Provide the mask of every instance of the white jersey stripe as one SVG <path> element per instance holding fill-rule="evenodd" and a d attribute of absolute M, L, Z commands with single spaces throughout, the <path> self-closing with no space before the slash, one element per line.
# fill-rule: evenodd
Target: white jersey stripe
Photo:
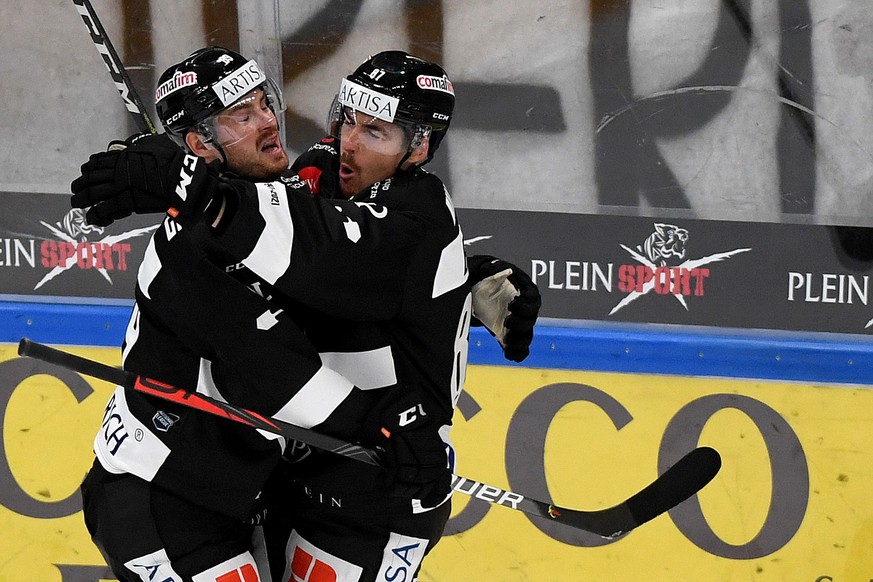
<path fill-rule="evenodd" d="M 149 292 L 149 287 L 154 280 L 161 268 L 162 264 L 156 249 L 154 235 L 149 241 L 137 274 L 137 281 L 141 291 L 147 298 L 151 299 Z"/>
<path fill-rule="evenodd" d="M 450 291 L 459 287 L 467 281 L 466 261 L 462 234 L 459 230 L 457 237 L 442 250 L 433 286 L 432 297 L 436 298 Z"/>
<path fill-rule="evenodd" d="M 259 210 L 266 224 L 253 251 L 241 262 L 270 284 L 274 284 L 279 277 L 288 270 L 294 239 L 294 228 L 289 209 L 284 186 L 280 183 L 257 183 Z"/>
<path fill-rule="evenodd" d="M 305 428 L 309 428 L 324 421 L 342 402 L 351 392 L 354 386 L 350 381 L 331 369 L 323 366 L 310 379 L 274 416 L 278 419 Z"/>
<path fill-rule="evenodd" d="M 374 350 L 355 352 L 324 352 L 320 353 L 323 364 L 351 381 L 357 387 L 364 390 L 381 388 L 397 384 L 397 378 L 394 357 L 390 346 L 385 346 Z"/>
<path fill-rule="evenodd" d="M 125 338 L 122 353 L 122 367 L 139 337 L 140 331 L 140 315 L 139 304 L 135 302 L 128 324 L 125 334 Z"/>

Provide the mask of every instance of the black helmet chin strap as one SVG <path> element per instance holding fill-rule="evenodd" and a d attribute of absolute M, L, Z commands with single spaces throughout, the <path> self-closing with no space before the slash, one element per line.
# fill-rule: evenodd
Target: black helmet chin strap
<path fill-rule="evenodd" d="M 395 172 L 402 171 L 403 164 L 407 161 L 414 151 L 429 139 L 430 131 L 429 126 L 416 125 L 408 144 L 406 152 L 398 164 Z M 418 163 L 413 167 L 419 167 L 428 161 L 429 157 Z"/>
<path fill-rule="evenodd" d="M 204 144 L 212 145 L 216 149 L 220 156 L 220 170 L 224 171 L 228 170 L 228 156 L 218 141 L 214 137 L 214 128 L 206 121 L 199 123 L 195 130 L 201 137 Z"/>
<path fill-rule="evenodd" d="M 403 171 L 403 165 L 408 159 L 411 155 L 415 148 L 407 148 L 407 150 L 403 157 L 402 157 L 395 170 L 395 174 L 397 172 Z"/>
<path fill-rule="evenodd" d="M 221 157 L 220 164 L 220 169 L 222 172 L 229 169 L 227 163 L 228 158 L 224 150 L 218 142 L 212 142 L 214 147 L 216 148 L 219 153 Z"/>

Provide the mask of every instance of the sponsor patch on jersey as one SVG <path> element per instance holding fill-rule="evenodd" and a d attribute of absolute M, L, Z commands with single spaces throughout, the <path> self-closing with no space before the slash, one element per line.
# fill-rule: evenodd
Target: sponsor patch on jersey
<path fill-rule="evenodd" d="M 242 97 L 266 81 L 266 77 L 255 60 L 250 60 L 244 65 L 213 85 L 212 88 L 221 101 L 223 105 L 228 106 L 235 102 Z"/>
<path fill-rule="evenodd" d="M 378 92 L 343 78 L 338 96 L 339 103 L 343 105 L 385 121 L 393 123 L 399 104 L 399 99 Z"/>
<path fill-rule="evenodd" d="M 453 85 L 447 76 L 440 77 L 425 75 L 419 75 L 416 79 L 417 86 L 426 90 L 435 90 L 454 95 Z"/>
<path fill-rule="evenodd" d="M 303 180 L 304 180 L 312 194 L 320 194 L 320 184 L 319 180 L 322 173 L 322 170 L 314 166 L 308 166 L 300 169 L 298 172 L 298 176 Z"/>
<path fill-rule="evenodd" d="M 196 72 L 188 71 L 177 71 L 172 77 L 157 87 L 155 94 L 155 102 L 158 102 L 172 93 L 180 89 L 197 84 L 197 76 Z"/>

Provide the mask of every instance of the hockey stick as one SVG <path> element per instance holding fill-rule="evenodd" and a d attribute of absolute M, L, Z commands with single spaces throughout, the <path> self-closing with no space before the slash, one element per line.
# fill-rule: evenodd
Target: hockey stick
<path fill-rule="evenodd" d="M 18 354 L 27 356 L 153 396 L 266 431 L 305 443 L 314 447 L 372 465 L 381 466 L 378 453 L 373 450 L 276 419 L 265 417 L 255 412 L 194 392 L 189 391 L 66 352 L 23 338 L 19 343 Z"/>
<path fill-rule="evenodd" d="M 483 500 L 538 516 L 610 539 L 623 535 L 674 507 L 695 494 L 714 478 L 721 466 L 720 456 L 713 448 L 699 447 L 688 453 L 656 480 L 628 499 L 610 508 L 590 511 L 568 509 L 533 499 L 467 478 L 453 475 L 452 490 Z M 19 344 L 18 353 L 144 393 L 219 416 L 367 463 L 378 465 L 378 454 L 372 450 L 246 410 L 232 405 L 140 376 L 23 338 Z"/>
<path fill-rule="evenodd" d="M 102 58 L 127 109 L 131 113 L 138 128 L 142 132 L 158 133 L 130 79 L 119 57 L 94 10 L 89 0 L 72 0 L 83 21 L 89 30 L 90 37 L 95 47 Z"/>

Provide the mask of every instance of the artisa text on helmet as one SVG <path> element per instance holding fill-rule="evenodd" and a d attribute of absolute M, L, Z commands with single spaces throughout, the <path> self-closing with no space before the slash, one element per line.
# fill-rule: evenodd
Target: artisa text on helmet
<path fill-rule="evenodd" d="M 347 79 L 343 79 L 338 97 L 339 103 L 357 110 L 388 122 L 393 123 L 400 99 L 374 91 Z"/>

